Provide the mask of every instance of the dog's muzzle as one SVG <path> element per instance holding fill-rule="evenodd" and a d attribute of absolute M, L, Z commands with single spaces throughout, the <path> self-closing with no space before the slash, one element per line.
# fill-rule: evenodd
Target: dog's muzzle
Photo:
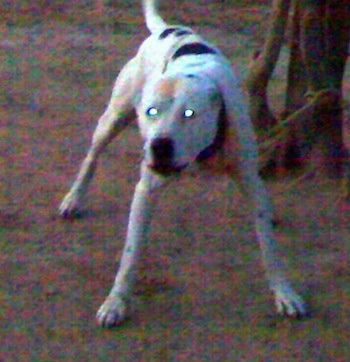
<path fill-rule="evenodd" d="M 156 138 L 151 142 L 150 147 L 152 159 L 150 164 L 147 166 L 155 172 L 162 174 L 169 174 L 179 172 L 184 169 L 187 165 L 177 166 L 174 159 L 175 151 L 175 144 L 172 139 L 167 137 L 161 138 Z"/>

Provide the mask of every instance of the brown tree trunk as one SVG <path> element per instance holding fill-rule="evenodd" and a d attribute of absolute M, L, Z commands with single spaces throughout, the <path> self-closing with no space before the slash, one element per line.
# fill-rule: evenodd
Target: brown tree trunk
<path fill-rule="evenodd" d="M 294 44 L 299 44 L 299 50 L 294 50 L 291 55 L 291 71 L 293 63 L 299 63 L 305 70 L 305 77 L 307 85 L 306 101 L 311 99 L 319 92 L 327 89 L 332 91 L 332 101 L 325 104 L 323 108 L 316 107 L 313 116 L 313 120 L 308 123 L 314 124 L 314 130 L 299 124 L 292 127 L 288 136 L 287 156 L 286 165 L 302 163 L 306 142 L 310 145 L 316 140 L 310 161 L 321 172 L 333 177 L 341 175 L 342 167 L 346 153 L 343 143 L 342 130 L 341 83 L 345 65 L 344 44 L 348 45 L 348 36 L 345 35 L 348 21 L 342 14 L 348 5 L 341 1 L 334 4 L 335 1 L 321 0 L 308 0 L 306 1 L 297 1 L 296 8 L 296 16 L 294 21 L 299 23 L 300 32 L 294 35 Z M 293 105 L 289 101 L 287 112 L 293 111 Z M 295 92 L 295 88 L 291 86 L 287 90 Z M 292 97 L 287 92 L 287 100 Z M 290 72 L 289 82 L 293 79 Z M 338 92 L 338 99 L 333 98 Z M 295 23 L 294 28 L 299 26 Z"/>
<path fill-rule="evenodd" d="M 290 0 L 274 0 L 270 23 L 271 25 L 262 52 L 252 62 L 247 81 L 247 86 L 249 94 L 249 110 L 254 125 L 258 131 L 270 128 L 276 124 L 277 120 L 269 109 L 266 91 L 268 83 L 276 64 L 284 40 L 284 36 L 289 12 Z"/>
<path fill-rule="evenodd" d="M 341 174 L 342 166 L 347 167 L 344 172 L 350 176 L 350 166 L 343 136 L 342 102 L 341 85 L 348 53 L 349 37 L 350 2 L 346 0 L 293 0 L 294 14 L 292 21 L 291 52 L 289 67 L 285 109 L 282 120 L 278 121 L 270 111 L 266 94 L 266 89 L 284 40 L 284 33 L 290 4 L 290 0 L 275 0 L 273 14 L 270 21 L 271 27 L 266 40 L 263 52 L 252 65 L 248 79 L 248 89 L 250 100 L 250 112 L 255 127 L 265 130 L 269 128 L 268 137 L 259 135 L 262 168 L 273 158 L 276 164 L 282 164 L 287 167 L 303 165 L 311 148 L 314 148 L 308 161 L 330 176 Z"/>
<path fill-rule="evenodd" d="M 349 0 L 329 0 L 328 15 L 328 41 L 327 45 L 328 59 L 329 59 L 327 71 L 334 87 L 338 90 L 342 99 L 342 82 L 346 64 L 349 55 L 350 33 L 350 5 Z M 350 132 L 350 128 L 343 116 L 342 110 L 341 109 L 339 117 L 343 122 L 341 127 L 343 142 L 342 149 L 343 163 L 346 197 L 350 202 L 350 156 L 349 158 L 350 143 L 347 143 L 344 135 Z"/>
<path fill-rule="evenodd" d="M 286 98 L 284 116 L 283 118 L 288 117 L 306 104 L 305 95 L 307 91 L 306 73 L 300 46 L 300 8 L 299 4 L 296 0 L 294 3 L 290 44 L 290 58 L 287 77 Z M 305 139 L 310 135 L 305 134 L 300 123 L 291 124 L 289 132 L 287 132 L 285 146 L 280 148 L 283 149 L 283 159 L 280 166 L 282 168 L 292 169 L 301 166 L 304 153 L 303 145 L 307 144 L 309 140 Z"/>

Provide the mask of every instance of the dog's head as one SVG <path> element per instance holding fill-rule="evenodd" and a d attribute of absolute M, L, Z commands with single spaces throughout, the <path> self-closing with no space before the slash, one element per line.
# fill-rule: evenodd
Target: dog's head
<path fill-rule="evenodd" d="M 165 77 L 144 88 L 140 104 L 137 108 L 139 127 L 144 141 L 145 161 L 146 166 L 154 172 L 165 175 L 180 171 L 192 162 L 208 156 L 218 142 L 218 137 L 221 137 L 219 119 L 223 104 L 219 90 L 211 80 L 195 75 L 190 74 L 182 76 Z"/>

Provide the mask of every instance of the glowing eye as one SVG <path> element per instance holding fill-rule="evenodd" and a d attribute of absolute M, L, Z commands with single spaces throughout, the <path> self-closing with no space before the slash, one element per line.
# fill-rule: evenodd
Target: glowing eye
<path fill-rule="evenodd" d="M 183 117 L 186 118 L 190 118 L 194 116 L 194 111 L 191 109 L 186 109 L 183 113 Z"/>
<path fill-rule="evenodd" d="M 157 115 L 158 113 L 158 109 L 154 107 L 152 107 L 148 109 L 146 113 L 147 113 L 147 115 L 152 117 Z"/>

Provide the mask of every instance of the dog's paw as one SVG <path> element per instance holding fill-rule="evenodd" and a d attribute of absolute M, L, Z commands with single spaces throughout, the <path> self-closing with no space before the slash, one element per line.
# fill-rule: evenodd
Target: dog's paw
<path fill-rule="evenodd" d="M 303 300 L 293 289 L 288 283 L 283 283 L 274 290 L 275 294 L 275 302 L 277 310 L 279 314 L 294 318 L 302 318 L 306 316 L 307 312 L 305 304 Z"/>
<path fill-rule="evenodd" d="M 69 192 L 64 198 L 59 207 L 59 211 L 60 215 L 64 218 L 71 218 L 78 214 L 79 206 L 79 197 L 75 193 Z"/>
<path fill-rule="evenodd" d="M 121 324 L 126 318 L 130 316 L 132 309 L 131 300 L 120 296 L 108 296 L 105 301 L 101 306 L 98 311 L 96 317 L 98 323 L 101 327 L 105 327 L 109 328 Z"/>

